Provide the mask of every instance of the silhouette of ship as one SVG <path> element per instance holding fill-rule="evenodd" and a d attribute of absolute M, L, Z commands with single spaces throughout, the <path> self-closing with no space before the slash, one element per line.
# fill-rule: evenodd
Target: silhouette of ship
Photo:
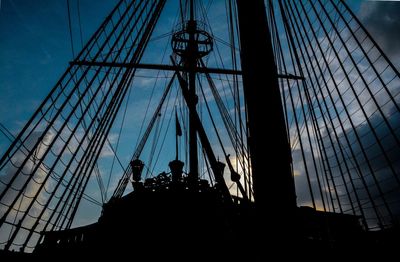
<path fill-rule="evenodd" d="M 98 222 L 85 226 L 70 229 L 73 220 L 64 223 L 64 218 L 60 230 L 47 230 L 47 224 L 40 233 L 38 243 L 32 254 L 9 252 L 18 231 L 12 231 L 2 255 L 7 256 L 57 257 L 70 258 L 86 255 L 99 258 L 111 254 L 117 258 L 123 257 L 127 254 L 147 260 L 157 260 L 166 259 L 192 261 L 200 260 L 241 261 L 262 260 L 271 256 L 289 257 L 280 250 L 290 250 L 299 255 L 308 256 L 311 251 L 317 254 L 332 254 L 339 257 L 346 251 L 354 251 L 361 247 L 373 248 L 380 252 L 390 251 L 396 242 L 398 230 L 394 224 L 376 232 L 368 231 L 362 206 L 354 213 L 336 212 L 335 205 L 340 200 L 331 198 L 333 210 L 322 211 L 307 206 L 297 207 L 293 171 L 293 162 L 288 135 L 287 111 L 282 104 L 282 81 L 302 82 L 312 73 L 298 71 L 299 75 L 278 73 L 277 55 L 282 51 L 277 43 L 273 13 L 275 9 L 298 11 L 285 1 L 271 1 L 247 0 L 228 1 L 237 21 L 238 41 L 240 46 L 241 70 L 208 68 L 203 60 L 214 50 L 213 34 L 208 30 L 209 26 L 196 19 L 196 0 L 180 1 L 180 21 L 172 35 L 171 42 L 173 53 L 170 65 L 156 65 L 139 63 L 166 0 L 149 1 L 121 1 L 109 16 L 78 57 L 72 62 L 70 69 L 92 67 L 123 69 L 121 91 L 138 69 L 151 69 L 166 70 L 174 72 L 171 82 L 167 87 L 162 100 L 111 199 L 104 205 Z M 224 151 L 225 164 L 218 160 L 196 108 L 198 101 L 196 79 L 198 74 L 205 74 L 212 86 L 211 73 L 226 74 L 242 77 L 247 120 L 245 129 L 249 131 L 245 141 L 237 141 L 250 162 L 251 188 L 243 184 L 243 178 L 234 168 L 228 155 Z M 140 159 L 140 155 L 157 118 L 174 79 L 178 81 L 185 102 L 189 112 L 189 164 L 178 159 L 178 139 L 182 132 L 179 121 L 176 116 L 176 142 L 175 159 L 169 163 L 169 170 L 151 178 L 143 178 L 144 163 Z M 142 29 L 135 34 L 128 32 L 138 39 L 135 52 L 128 61 L 100 61 L 90 57 L 83 59 L 99 38 L 100 33 L 118 12 L 122 20 L 132 12 L 140 12 L 147 19 Z M 209 165 L 208 171 L 214 180 L 200 178 L 198 163 L 199 142 Z M 76 190 L 77 202 L 67 209 L 66 216 L 73 219 L 80 202 L 87 179 L 75 182 L 83 185 Z M 296 33 L 290 31 L 289 27 L 296 28 L 292 21 L 283 10 L 281 14 L 289 42 L 295 46 Z M 240 194 L 233 197 L 225 181 L 225 169 L 231 174 L 230 178 L 236 185 Z M 39 221 L 30 228 L 22 246 L 23 251 L 38 226 Z M 350 10 L 344 2 L 330 1 L 333 8 L 340 7 L 344 14 Z M 94 165 L 99 154 L 94 157 L 81 160 Z M 125 190 L 130 182 L 134 191 L 125 195 Z M 11 149 L 2 159 L 1 165 L 8 159 Z M 5 224 L 9 213 L 5 213 L 1 222 Z M 16 138 L 16 142 L 10 148 L 17 146 L 21 138 Z M 186 175 L 184 165 L 189 166 L 190 170 Z M 272 125 L 265 125 L 266 118 Z M 234 140 L 240 138 L 233 133 Z M 351 12 L 354 20 L 359 22 Z M 47 220 L 52 221 L 53 215 Z"/>

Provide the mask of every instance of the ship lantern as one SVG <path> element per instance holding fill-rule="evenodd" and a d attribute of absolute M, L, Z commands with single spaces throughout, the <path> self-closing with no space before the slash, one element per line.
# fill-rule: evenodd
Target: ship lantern
<path fill-rule="evenodd" d="M 225 174 L 224 173 L 225 167 L 226 165 L 223 163 L 218 161 L 217 164 L 218 169 L 221 175 Z"/>
<path fill-rule="evenodd" d="M 143 162 L 141 160 L 137 159 L 133 160 L 132 160 L 130 164 L 131 165 L 132 173 L 132 177 L 133 181 L 137 182 L 141 180 L 141 176 L 144 166 Z"/>
<path fill-rule="evenodd" d="M 172 176 L 172 181 L 175 183 L 180 181 L 182 177 L 184 163 L 183 162 L 178 160 L 174 160 L 169 163 L 169 166 L 171 170 Z"/>

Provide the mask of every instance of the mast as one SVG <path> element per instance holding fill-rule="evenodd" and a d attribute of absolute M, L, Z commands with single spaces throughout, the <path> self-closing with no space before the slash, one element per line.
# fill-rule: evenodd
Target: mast
<path fill-rule="evenodd" d="M 184 17 L 181 18 L 183 22 L 182 27 L 178 33 L 180 39 L 176 41 L 181 44 L 179 51 L 175 50 L 175 52 L 181 56 L 183 64 L 186 69 L 186 74 L 189 87 L 190 102 L 197 106 L 196 83 L 196 69 L 199 56 L 198 51 L 198 44 L 196 40 L 197 27 L 197 23 L 195 19 L 195 11 L 194 0 L 189 0 L 189 20 L 184 22 Z M 198 178 L 198 168 L 197 137 L 196 124 L 195 126 L 193 112 L 189 112 L 189 178 L 193 185 L 194 185 Z M 185 38 L 184 42 L 178 41 L 184 38 Z M 181 5 L 181 10 L 183 9 Z"/>
<path fill-rule="evenodd" d="M 197 23 L 195 13 L 195 0 L 189 0 L 189 18 L 186 22 L 182 16 L 183 25 L 172 35 L 172 48 L 175 54 L 181 57 L 181 61 L 186 77 L 185 81 L 188 83 L 188 103 L 195 108 L 198 102 L 196 91 L 196 73 L 199 70 L 198 65 L 201 58 L 206 56 L 213 50 L 213 40 L 210 34 L 201 26 L 203 25 Z M 190 110 L 189 114 L 189 180 L 191 185 L 194 186 L 197 184 L 198 176 L 198 127 L 196 123 L 196 114 L 195 110 Z M 183 9 L 181 5 L 181 10 Z"/>
<path fill-rule="evenodd" d="M 290 236 L 289 226 L 295 212 L 296 202 L 294 183 L 291 172 L 291 158 L 279 88 L 277 71 L 275 63 L 267 19 L 265 5 L 263 0 L 237 0 L 241 48 L 241 59 L 243 75 L 243 85 L 248 116 L 249 135 L 248 139 L 250 148 L 254 190 L 258 221 L 257 230 L 262 235 L 267 233 L 268 238 L 276 240 L 278 246 Z"/>
<path fill-rule="evenodd" d="M 184 61 L 185 65 L 188 69 L 189 91 L 191 102 L 197 105 L 196 84 L 196 73 L 197 59 L 198 47 L 195 38 L 197 24 L 195 20 L 194 9 L 194 0 L 190 0 L 190 18 L 187 24 L 187 32 L 189 36 L 189 40 L 187 48 L 186 56 Z M 198 178 L 198 157 L 197 136 L 196 125 L 195 125 L 193 112 L 189 112 L 189 158 L 190 168 L 189 179 L 194 185 Z"/>

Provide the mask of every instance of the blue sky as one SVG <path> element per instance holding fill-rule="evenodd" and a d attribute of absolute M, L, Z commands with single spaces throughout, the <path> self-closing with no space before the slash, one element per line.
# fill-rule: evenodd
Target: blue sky
<path fill-rule="evenodd" d="M 71 47 L 67 15 L 67 9 L 66 0 L 1 0 L 0 15 L 0 122 L 8 128 L 14 135 L 18 132 L 67 67 L 68 63 L 73 57 Z M 144 113 L 143 107 L 147 105 L 148 99 L 155 81 L 144 78 L 138 78 L 135 82 L 138 86 L 136 97 L 128 107 L 129 111 L 125 131 L 121 138 L 121 147 L 118 153 L 124 163 L 128 160 L 138 137 L 137 127 L 141 122 L 140 116 Z M 386 52 L 390 53 L 395 58 L 395 63 L 398 64 L 398 52 L 390 43 L 398 40 L 399 36 L 389 29 L 399 30 L 396 23 L 389 23 L 385 30 L 379 30 L 381 20 L 377 19 L 382 10 L 375 7 L 373 2 L 348 1 L 354 11 L 358 13 Z M 83 42 L 87 40 L 114 6 L 118 0 L 80 0 L 80 6 Z M 168 3 L 159 25 L 154 34 L 156 36 L 170 31 L 173 24 L 176 12 L 174 8 L 175 0 Z M 226 35 L 219 23 L 226 20 L 222 17 L 223 1 L 216 1 L 209 11 L 210 15 L 218 18 L 211 21 L 216 35 L 226 40 Z M 160 55 L 165 48 L 165 41 L 158 42 L 151 42 L 145 61 L 150 62 L 161 62 L 168 63 L 168 52 L 163 62 Z M 80 50 L 81 45 L 76 4 L 77 0 L 71 0 L 72 27 L 75 53 Z M 9 142 L 0 134 L 0 155 L 4 150 Z M 101 166 L 106 174 L 112 158 L 107 158 Z M 169 135 L 166 143 L 173 146 L 173 138 Z M 173 155 L 163 157 L 165 164 Z M 111 135 L 110 139 L 114 144 L 116 137 Z M 122 170 L 115 166 L 116 174 Z M 135 107 L 141 107 L 141 111 L 135 111 Z M 165 81 L 160 81 L 157 85 L 163 85 Z M 147 74 L 145 71 L 137 74 Z M 150 103 L 154 106 L 155 102 Z"/>
<path fill-rule="evenodd" d="M 72 56 L 68 25 L 66 1 L 62 0 L 37 0 L 33 1 L 19 0 L 2 0 L 0 11 L 0 105 L 0 122 L 15 134 L 22 126 L 65 70 Z M 117 2 L 116 0 L 80 0 L 80 5 L 83 39 L 84 44 Z M 81 45 L 76 5 L 76 1 L 71 0 L 71 7 L 75 54 L 81 49 Z M 164 18 L 170 19 L 175 16 L 170 7 Z M 359 10 L 359 1 L 350 1 L 354 10 Z M 0 143 L 0 152 L 4 151 L 4 142 Z"/>
<path fill-rule="evenodd" d="M 19 129 L 21 125 L 38 105 L 65 70 L 72 56 L 68 27 L 66 1 L 42 0 L 37 1 L 15 0 L 3 0 L 0 12 L 0 61 L 1 105 L 0 110 L 1 122 L 14 132 Z M 98 26 L 117 1 L 96 1 L 96 5 L 91 5 L 92 1 L 82 0 L 81 5 L 81 15 L 83 27 L 84 42 Z M 76 41 L 75 50 L 81 49 L 80 41 Z M 73 24 L 77 25 L 77 18 L 75 14 Z M 79 36 L 75 30 L 76 40 Z"/>
<path fill-rule="evenodd" d="M 2 0 L 0 14 L 0 105 L 0 122 L 16 135 L 49 91 L 64 72 L 73 57 L 69 32 L 66 0 L 39 0 L 35 1 L 13 0 Z M 138 126 L 142 125 L 142 120 L 146 107 L 150 104 L 150 109 L 146 119 L 151 117 L 153 110 L 157 104 L 157 93 L 161 95 L 162 86 L 165 86 L 167 79 L 162 79 L 156 82 L 153 78 L 137 78 L 134 83 L 135 91 L 129 102 L 126 119 L 118 150 L 118 155 L 125 166 L 128 162 L 139 137 Z M 83 42 L 85 43 L 118 1 L 114 0 L 80 0 L 80 7 Z M 143 60 L 150 63 L 169 63 L 170 49 L 167 50 L 164 57 L 160 55 L 169 44 L 168 38 L 164 38 L 160 41 L 153 41 L 149 44 L 148 51 Z M 178 1 L 168 1 L 153 36 L 158 36 L 171 31 L 177 12 L 175 5 Z M 74 49 L 75 55 L 81 48 L 81 43 L 78 19 L 77 0 L 70 0 Z M 210 16 L 215 16 L 213 30 L 220 38 L 226 39 L 224 28 L 216 24 L 225 18 L 222 14 L 223 1 L 217 1 L 209 10 Z M 110 171 L 113 155 L 109 149 L 105 148 L 99 166 L 106 182 Z M 174 152 L 169 155 L 160 154 L 159 170 L 153 170 L 157 173 L 167 169 L 167 164 L 174 156 Z M 117 146 L 118 129 L 121 123 L 121 113 L 115 124 L 116 128 L 112 130 L 109 139 L 113 146 Z M 113 170 L 113 177 L 110 183 L 110 194 L 122 171 L 121 167 L 116 163 Z M 174 146 L 173 131 L 173 125 L 171 125 L 165 141 L 165 147 Z M 0 155 L 10 142 L 0 134 Z M 94 198 L 99 199 L 97 184 L 93 183 L 88 186 Z M 88 205 L 86 208 L 88 216 L 99 211 L 98 206 Z M 136 75 L 156 76 L 157 72 L 147 72 L 139 71 Z M 92 221 L 97 217 L 85 218 L 80 219 L 80 224 Z M 155 98 L 149 102 L 153 87 L 157 85 Z M 162 127 L 166 130 L 168 122 Z M 181 148 L 181 157 L 183 157 L 183 148 Z M 149 161 L 146 155 L 143 160 Z M 174 101 L 170 101 L 170 108 Z M 177 90 L 175 86 L 174 96 Z"/>

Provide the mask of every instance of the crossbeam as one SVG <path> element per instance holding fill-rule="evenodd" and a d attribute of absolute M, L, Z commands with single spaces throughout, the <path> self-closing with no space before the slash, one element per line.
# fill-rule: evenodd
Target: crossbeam
<path fill-rule="evenodd" d="M 70 64 L 80 66 L 94 66 L 107 67 L 128 68 L 145 69 L 154 70 L 175 71 L 177 70 L 181 72 L 184 71 L 188 71 L 188 68 L 181 66 L 176 66 L 161 64 L 155 64 L 133 63 L 129 63 L 107 62 L 85 61 L 71 61 Z M 241 75 L 243 71 L 239 70 L 228 69 L 212 68 L 203 68 L 199 67 L 195 69 L 197 73 L 219 74 L 236 75 Z M 304 77 L 302 77 L 290 74 L 286 75 L 278 74 L 278 77 L 281 78 L 296 80 L 304 80 Z"/>

